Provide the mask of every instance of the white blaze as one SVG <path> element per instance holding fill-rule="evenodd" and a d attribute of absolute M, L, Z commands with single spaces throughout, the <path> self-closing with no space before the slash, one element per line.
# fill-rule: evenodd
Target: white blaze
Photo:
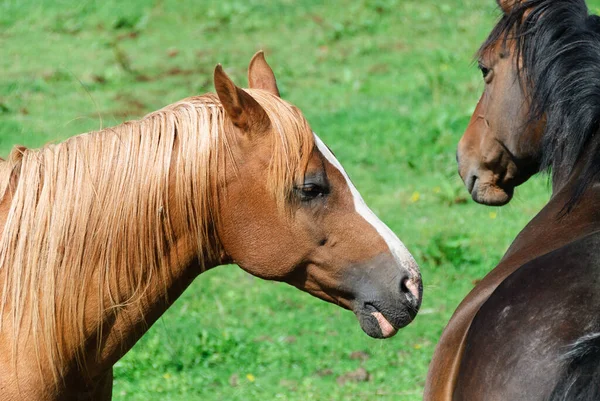
<path fill-rule="evenodd" d="M 413 277 L 418 277 L 419 273 L 417 269 L 417 263 L 404 245 L 389 227 L 378 218 L 366 204 L 359 192 L 353 184 L 342 166 L 329 149 L 315 133 L 314 135 L 317 147 L 324 156 L 342 175 L 345 179 L 348 186 L 353 196 L 355 208 L 358 214 L 362 216 L 368 223 L 372 225 L 385 241 L 390 251 L 398 265 L 407 268 L 413 275 Z"/>

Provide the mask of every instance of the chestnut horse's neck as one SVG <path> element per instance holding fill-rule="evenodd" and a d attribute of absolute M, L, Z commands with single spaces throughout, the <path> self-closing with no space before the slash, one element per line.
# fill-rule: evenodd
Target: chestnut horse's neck
<path fill-rule="evenodd" d="M 227 133 L 223 124 L 223 110 L 209 97 L 188 99 L 142 119 L 100 132 L 77 136 L 63 143 L 36 150 L 16 149 L 8 160 L 0 163 L 0 223 L 3 234 L 0 243 L 0 366 L 14 366 L 13 372 L 41 372 L 40 379 L 50 385 L 85 371 L 90 379 L 101 374 L 119 359 L 202 271 L 228 261 L 215 234 L 218 217 L 217 188 L 229 157 L 224 150 Z M 0 374 L 0 389 L 13 388 L 17 378 L 7 372 Z M 20 376 L 18 382 L 34 383 L 37 379 Z"/>
<path fill-rule="evenodd" d="M 201 272 L 228 261 L 224 260 L 198 262 L 196 244 L 192 236 L 182 236 L 173 242 L 173 246 L 166 250 L 162 257 L 170 263 L 169 275 L 153 275 L 145 282 L 147 289 L 138 299 L 103 314 L 103 319 L 96 319 L 98 305 L 110 303 L 105 299 L 99 299 L 94 292 L 90 292 L 88 302 L 89 307 L 85 310 L 85 329 L 88 334 L 84 344 L 75 344 L 63 350 L 64 354 L 60 366 L 49 367 L 50 362 L 47 355 L 39 355 L 30 332 L 20 337 L 17 344 L 19 358 L 15 359 L 11 349 L 14 345 L 9 342 L 6 335 L 0 335 L 0 366 L 15 366 L 13 377 L 10 369 L 0 374 L 0 386 L 5 400 L 31 399 L 42 400 L 70 399 L 74 394 L 87 393 L 97 382 L 101 382 L 108 376 L 107 388 L 97 390 L 101 397 L 105 397 L 111 393 L 112 381 L 112 367 L 143 335 L 182 293 Z M 62 385 L 56 386 L 52 368 L 60 369 Z M 2 327 L 6 334 L 14 330 L 10 321 Z M 0 212 L 5 211 L 5 201 L 0 204 Z M 0 286 L 6 276 L 0 273 Z M 0 217 L 0 223 L 5 223 L 3 213 Z M 25 328 L 32 327 L 26 323 Z M 75 355 L 76 351 L 82 355 Z"/>
<path fill-rule="evenodd" d="M 190 236 L 183 236 L 174 241 L 173 246 L 165 250 L 164 258 L 169 264 L 169 274 L 165 276 L 157 275 L 148 278 L 146 285 L 148 289 L 135 301 L 120 308 L 113 313 L 105 315 L 103 322 L 97 322 L 91 323 L 97 325 L 96 330 L 101 324 L 103 335 L 99 338 L 94 338 L 89 344 L 85 352 L 86 358 L 85 363 L 90 379 L 102 374 L 121 358 L 142 336 L 148 329 L 184 291 L 198 275 L 207 270 L 224 262 L 220 260 L 198 262 L 195 239 Z M 74 375 L 81 376 L 78 368 Z"/>

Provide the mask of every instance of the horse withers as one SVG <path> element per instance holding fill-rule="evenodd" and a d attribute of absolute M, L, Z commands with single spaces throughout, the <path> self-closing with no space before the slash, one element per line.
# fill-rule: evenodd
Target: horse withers
<path fill-rule="evenodd" d="M 539 171 L 551 170 L 552 196 L 548 203 L 519 234 L 498 265 L 471 292 L 458 307 L 441 337 L 430 366 L 424 400 L 600 400 L 600 254 L 600 184 L 600 125 L 600 18 L 589 13 L 583 0 L 503 0 L 499 2 L 503 16 L 479 51 L 479 64 L 485 84 L 484 91 L 458 147 L 457 157 L 459 172 L 474 200 L 487 205 L 504 205 L 512 199 L 514 188 Z"/>
<path fill-rule="evenodd" d="M 133 122 L 79 136 L 35 150 L 16 148 L 0 166 L 0 290 L 0 392 L 3 400 L 110 400 L 113 364 L 122 357 L 198 275 L 216 266 L 233 262 L 257 277 L 286 282 L 317 297 L 354 311 L 363 330 L 372 337 L 389 338 L 414 319 L 421 301 L 422 288 L 418 265 L 395 234 L 369 210 L 334 155 L 311 130 L 299 109 L 280 99 L 274 75 L 260 51 L 249 63 L 250 89 L 239 89 L 218 65 L 214 72 L 215 94 L 188 98 Z"/>

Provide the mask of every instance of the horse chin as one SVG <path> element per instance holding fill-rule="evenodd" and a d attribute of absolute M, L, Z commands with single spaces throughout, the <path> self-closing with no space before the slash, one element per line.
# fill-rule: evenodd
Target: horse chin
<path fill-rule="evenodd" d="M 503 206 L 510 202 L 513 196 L 514 191 L 514 187 L 511 186 L 504 188 L 492 183 L 483 183 L 479 181 L 475 183 L 472 189 L 471 194 L 473 200 L 478 203 L 490 206 Z"/>
<path fill-rule="evenodd" d="M 364 332 L 371 337 L 381 339 L 391 338 L 397 333 L 399 329 L 409 324 L 413 319 L 415 318 L 408 313 L 402 311 L 399 316 L 395 316 L 395 320 L 386 316 L 371 304 L 367 304 L 359 310 L 361 311 L 355 312 L 359 321 L 361 327 Z M 394 320 L 393 324 L 389 321 Z"/>

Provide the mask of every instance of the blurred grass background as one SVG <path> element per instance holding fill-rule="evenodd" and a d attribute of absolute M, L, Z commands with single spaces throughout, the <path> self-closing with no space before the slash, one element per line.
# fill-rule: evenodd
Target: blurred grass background
<path fill-rule="evenodd" d="M 501 209 L 473 204 L 456 173 L 455 148 L 484 85 L 471 58 L 499 15 L 493 0 L 349 0 L 326 2 L 307 0 L 268 1 L 248 0 L 197 1 L 185 0 L 76 0 L 0 0 L 0 155 L 5 156 L 15 143 L 33 147 L 135 118 L 187 96 L 212 91 L 212 71 L 219 62 L 240 86 L 246 86 L 247 63 L 256 50 L 264 49 L 278 79 L 282 96 L 302 109 L 314 129 L 334 151 L 371 207 L 402 239 L 421 265 L 425 286 L 424 303 L 416 321 L 391 340 L 379 341 L 368 338 L 361 330 L 353 314 L 317 300 L 286 285 L 258 280 L 231 266 L 217 268 L 199 277 L 183 296 L 115 368 L 115 400 L 419 400 L 435 343 L 454 309 L 478 279 L 494 267 L 516 234 L 549 198 L 547 178 L 539 177 L 519 188 L 512 203 Z M 600 0 L 589 3 L 598 10 Z"/>

